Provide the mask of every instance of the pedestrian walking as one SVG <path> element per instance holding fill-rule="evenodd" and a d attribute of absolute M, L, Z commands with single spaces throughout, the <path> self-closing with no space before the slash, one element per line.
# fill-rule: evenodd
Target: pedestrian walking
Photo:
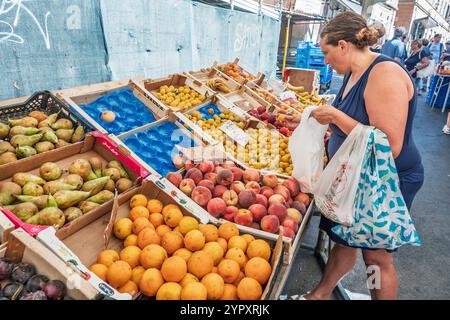
<path fill-rule="evenodd" d="M 443 53 L 441 55 L 441 62 L 448 61 L 450 61 L 450 40 L 447 40 L 445 44 L 445 49 Z"/>
<path fill-rule="evenodd" d="M 332 131 L 328 146 L 331 159 L 351 131 L 360 123 L 378 128 L 387 135 L 398 172 L 401 192 L 408 208 L 410 210 L 414 197 L 423 184 L 424 174 L 421 157 L 413 139 L 413 121 L 417 106 L 414 81 L 403 66 L 391 57 L 370 52 L 368 47 L 375 43 L 382 34 L 377 30 L 368 26 L 364 17 L 352 12 L 345 12 L 337 16 L 326 25 L 321 34 L 321 48 L 324 54 L 326 63 L 330 64 L 339 74 L 345 74 L 343 84 L 332 106 L 322 106 L 310 113 L 320 124 L 329 124 Z M 359 248 L 351 246 L 332 232 L 332 228 L 338 224 L 322 216 L 320 226 L 336 244 L 331 250 L 323 276 L 316 288 L 308 294 L 300 296 L 300 300 L 310 300 L 329 299 L 338 282 L 354 268 Z M 380 272 L 381 287 L 371 290 L 372 299 L 396 299 L 398 290 L 397 276 L 391 251 L 379 249 L 365 248 L 362 252 L 366 266 L 376 266 Z"/>
<path fill-rule="evenodd" d="M 404 63 L 404 59 L 406 52 L 406 47 L 402 39 L 406 32 L 404 27 L 400 27 L 395 29 L 394 33 L 394 37 L 390 40 L 386 41 L 382 48 L 381 53 L 389 57 L 402 64 Z"/>
<path fill-rule="evenodd" d="M 447 123 L 444 126 L 442 130 L 444 134 L 450 135 L 450 113 L 449 111 L 447 119 Z"/>
<path fill-rule="evenodd" d="M 435 34 L 433 40 L 433 41 L 429 46 L 430 53 L 432 58 L 435 62 L 435 63 L 437 66 L 440 62 L 441 56 L 445 49 L 443 44 L 441 41 L 442 36 L 439 34 Z"/>

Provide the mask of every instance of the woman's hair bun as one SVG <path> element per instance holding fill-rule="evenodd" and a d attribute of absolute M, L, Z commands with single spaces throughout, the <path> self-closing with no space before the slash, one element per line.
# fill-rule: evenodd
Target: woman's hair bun
<path fill-rule="evenodd" d="M 377 43 L 379 38 L 381 38 L 384 34 L 384 33 L 380 35 L 380 30 L 377 29 L 373 27 L 366 27 L 362 29 L 356 34 L 356 39 L 357 41 L 356 46 L 359 48 L 363 48 L 369 46 L 371 46 Z"/>

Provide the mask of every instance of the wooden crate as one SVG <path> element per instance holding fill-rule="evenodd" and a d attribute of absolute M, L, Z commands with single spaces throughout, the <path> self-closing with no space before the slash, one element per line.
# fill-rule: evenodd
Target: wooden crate
<path fill-rule="evenodd" d="M 209 87 L 207 83 L 211 79 L 218 78 L 224 81 L 224 82 L 231 92 L 238 90 L 242 85 L 233 79 L 226 77 L 224 73 L 221 72 L 214 66 L 208 68 L 197 71 L 191 71 L 186 73 L 186 75 L 191 77 L 196 80 L 202 83 L 206 86 Z M 224 92 L 210 88 L 217 94 L 224 93 Z"/>
<path fill-rule="evenodd" d="M 15 228 L 14 224 L 0 211 L 0 245 L 3 244 L 5 244 L 8 240 L 10 234 Z"/>
<path fill-rule="evenodd" d="M 169 115 L 169 110 L 165 105 L 158 104 L 153 101 L 154 97 L 144 88 L 142 78 L 135 78 L 119 81 L 108 82 L 90 85 L 82 86 L 74 88 L 56 91 L 56 95 L 62 99 L 67 103 L 95 127 L 99 131 L 106 134 L 110 133 L 80 107 L 82 105 L 91 103 L 105 95 L 120 89 L 128 88 L 132 90 L 135 97 L 139 99 L 149 110 L 153 114 L 157 120 Z"/>
<path fill-rule="evenodd" d="M 283 76 L 283 81 L 297 87 L 302 86 L 304 87 L 304 91 L 309 92 L 319 92 L 320 86 L 320 72 L 317 70 L 306 69 L 296 68 L 286 68 L 285 72 Z"/>
<path fill-rule="evenodd" d="M 238 79 L 236 79 L 231 76 L 227 72 L 223 70 L 223 67 L 228 64 L 227 63 L 223 64 L 219 64 L 218 61 L 214 62 L 213 67 L 219 70 L 226 77 L 241 84 L 245 84 L 249 82 L 252 82 L 258 84 L 258 85 L 262 83 L 265 77 L 265 75 L 264 74 L 259 72 L 255 75 L 254 75 L 238 64 L 240 60 L 238 56 L 231 62 L 228 63 L 238 66 L 244 73 L 248 74 L 251 79 L 244 78 Z"/>

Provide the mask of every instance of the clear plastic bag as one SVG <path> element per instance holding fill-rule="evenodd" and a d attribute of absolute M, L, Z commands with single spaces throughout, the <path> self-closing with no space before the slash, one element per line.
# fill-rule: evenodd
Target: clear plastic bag
<path fill-rule="evenodd" d="M 314 190 L 314 196 L 316 205 L 323 215 L 329 219 L 340 224 L 350 226 L 353 222 L 354 205 L 362 163 L 364 158 L 370 133 L 373 127 L 358 124 L 347 137 L 330 161 L 324 170 Z"/>
<path fill-rule="evenodd" d="M 315 185 L 319 179 L 323 171 L 323 158 L 325 149 L 324 142 L 324 137 L 328 128 L 328 125 L 321 125 L 314 118 L 310 117 L 310 112 L 319 107 L 307 107 L 302 114 L 302 119 L 299 126 L 294 131 L 290 138 L 288 147 L 290 152 L 293 165 L 293 169 L 292 176 L 298 180 L 300 185 L 301 191 L 305 193 L 312 193 Z"/>

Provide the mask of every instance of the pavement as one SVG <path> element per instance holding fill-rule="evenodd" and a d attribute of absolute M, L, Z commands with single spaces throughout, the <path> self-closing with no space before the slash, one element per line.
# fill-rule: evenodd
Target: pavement
<path fill-rule="evenodd" d="M 394 253 L 394 259 L 397 270 L 399 285 L 399 292 L 398 299 L 403 300 L 435 300 L 450 299 L 450 278 L 449 274 L 450 258 L 450 234 L 449 230 L 450 220 L 450 136 L 442 134 L 442 130 L 447 118 L 447 111 L 442 113 L 440 108 L 431 109 L 426 103 L 426 96 L 420 96 L 418 103 L 417 111 L 414 121 L 414 128 L 413 132 L 416 143 L 421 153 L 425 172 L 425 179 L 423 187 L 416 196 L 411 211 L 411 215 L 422 242 L 421 247 L 404 246 Z M 293 265 L 282 294 L 288 296 L 298 294 L 303 294 L 313 289 L 320 280 L 322 272 L 317 260 L 314 256 L 313 251 L 306 248 L 301 248 L 294 259 Z M 369 292 L 366 286 L 366 269 L 360 253 L 354 270 L 340 282 L 352 299 L 369 299 Z M 303 245 L 315 247 L 317 241 L 318 233 L 319 216 L 313 216 L 302 241 Z M 342 77 L 334 76 L 330 93 L 337 93 L 342 83 Z"/>

